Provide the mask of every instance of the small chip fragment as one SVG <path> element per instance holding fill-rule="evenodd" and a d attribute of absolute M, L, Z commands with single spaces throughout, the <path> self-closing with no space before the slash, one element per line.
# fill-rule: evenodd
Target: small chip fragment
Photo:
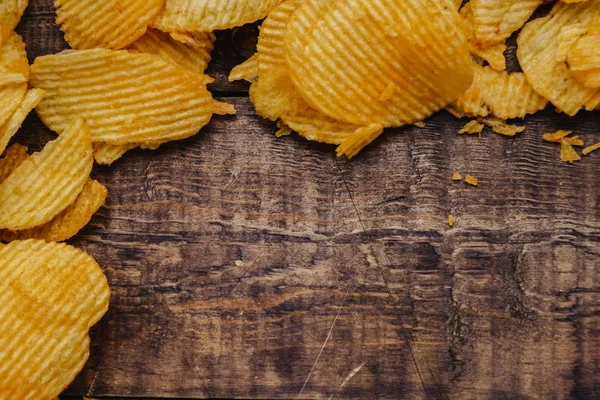
<path fill-rule="evenodd" d="M 84 186 L 81 192 L 74 202 L 49 222 L 41 226 L 27 230 L 15 232 L 7 230 L 0 230 L 0 240 L 7 242 L 15 240 L 22 240 L 31 238 L 44 240 L 48 242 L 59 242 L 64 241 L 74 236 L 84 227 L 88 224 L 92 217 L 105 202 L 108 192 L 105 186 L 95 180 L 89 179 Z"/>
<path fill-rule="evenodd" d="M 561 141 L 561 148 L 560 157 L 561 161 L 571 163 L 581 160 L 581 158 L 570 143 L 566 140 L 563 138 Z"/>
<path fill-rule="evenodd" d="M 239 80 L 245 80 L 249 82 L 253 82 L 257 80 L 259 72 L 258 59 L 258 53 L 255 54 L 242 63 L 233 68 L 228 76 L 228 80 L 231 82 Z"/>
<path fill-rule="evenodd" d="M 520 126 L 509 124 L 505 121 L 496 117 L 492 116 L 486 117 L 479 117 L 478 121 L 492 128 L 492 132 L 506 136 L 512 137 L 519 133 L 523 132 L 526 128 L 526 126 Z"/>
<path fill-rule="evenodd" d="M 452 215 L 448 215 L 448 224 L 450 227 L 454 227 L 455 223 L 455 217 Z"/>
<path fill-rule="evenodd" d="M 2 309 L 0 320 L 0 384 L 3 399 L 51 399 L 57 397 L 80 372 L 89 356 L 89 330 L 108 310 L 110 291 L 106 278 L 98 264 L 92 257 L 78 249 L 65 244 L 49 243 L 40 240 L 12 241 L 0 247 L 0 302 Z"/>
<path fill-rule="evenodd" d="M 458 171 L 454 172 L 451 179 L 454 181 L 460 181 L 464 178 L 463 177 Z"/>
<path fill-rule="evenodd" d="M 546 142 L 561 143 L 564 139 L 568 143 L 574 146 L 583 146 L 584 142 L 577 136 L 567 137 L 572 134 L 572 131 L 564 130 L 559 130 L 554 133 L 547 133 L 543 135 L 543 140 L 548 141 Z"/>
<path fill-rule="evenodd" d="M 485 125 L 480 123 L 476 120 L 472 120 L 468 122 L 467 122 L 463 128 L 457 133 L 462 134 L 480 134 L 483 130 L 485 126 Z"/>
<path fill-rule="evenodd" d="M 467 174 L 465 177 L 464 182 L 470 185 L 477 186 L 478 186 L 478 178 L 475 177 L 471 175 Z"/>
<path fill-rule="evenodd" d="M 120 49 L 126 47 L 144 34 L 148 26 L 159 14 L 164 4 L 164 0 L 106 0 L 102 1 L 92 0 L 53 0 L 57 15 L 56 22 L 65 33 L 65 39 L 73 49 L 89 49 L 99 47 L 113 49 Z"/>
<path fill-rule="evenodd" d="M 584 156 L 590 154 L 590 153 L 599 149 L 600 149 L 600 142 L 599 142 L 595 144 L 587 147 L 582 150 L 582 153 Z"/>
<path fill-rule="evenodd" d="M 89 176 L 93 165 L 92 144 L 88 127 L 82 119 L 78 119 L 56 139 L 46 144 L 42 151 L 31 156 L 17 167 L 0 186 L 0 228 L 16 231 L 28 229 L 45 224 L 69 206 L 77 198 Z"/>

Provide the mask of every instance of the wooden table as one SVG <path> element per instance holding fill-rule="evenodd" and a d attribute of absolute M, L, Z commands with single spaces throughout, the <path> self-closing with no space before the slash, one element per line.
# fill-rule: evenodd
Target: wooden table
<path fill-rule="evenodd" d="M 559 162 L 559 146 L 541 141 L 541 133 L 569 127 L 590 143 L 600 140 L 600 114 L 582 113 L 572 120 L 549 109 L 527 120 L 527 131 L 513 139 L 486 132 L 481 139 L 456 134 L 464 123 L 442 112 L 428 120 L 424 129 L 413 127 L 390 130 L 352 161 L 334 157 L 333 147 L 308 142 L 300 137 L 274 138 L 275 125 L 254 115 L 245 84 L 226 82 L 229 70 L 254 52 L 257 26 L 248 26 L 219 34 L 210 74 L 218 79 L 211 89 L 217 98 L 233 103 L 239 112 L 235 117 L 218 117 L 196 137 L 162 146 L 157 152 L 134 150 L 111 167 L 95 167 L 93 175 L 110 189 L 107 205 L 72 243 L 91 253 L 103 266 L 112 288 L 111 309 L 92 331 L 91 359 L 64 396 L 104 398 L 242 398 L 572 399 L 600 399 L 600 154 L 593 154 L 573 166 Z M 18 30 L 27 42 L 30 59 L 66 48 L 50 0 L 33 0 Z M 16 139 L 36 151 L 53 136 L 32 114 Z M 454 171 L 473 174 L 481 180 L 478 188 L 449 180 Z M 448 227 L 448 214 L 456 216 L 456 227 Z"/>

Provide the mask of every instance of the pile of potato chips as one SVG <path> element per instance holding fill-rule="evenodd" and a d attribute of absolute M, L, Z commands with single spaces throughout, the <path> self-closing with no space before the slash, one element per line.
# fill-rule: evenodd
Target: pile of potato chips
<path fill-rule="evenodd" d="M 352 157 L 381 134 L 384 128 L 423 123 L 424 119 L 443 108 L 459 118 L 472 118 L 460 133 L 481 133 L 487 124 L 498 134 L 513 136 L 526 128 L 506 122 L 545 109 L 550 102 L 563 112 L 573 116 L 581 109 L 592 110 L 600 105 L 600 0 L 558 1 L 547 16 L 529 21 L 544 0 L 436 0 L 419 0 L 408 2 L 388 0 L 285 0 L 270 12 L 261 27 L 256 54 L 231 72 L 230 80 L 244 79 L 251 82 L 250 95 L 259 116 L 279 122 L 278 137 L 295 131 L 310 140 L 338 145 L 337 154 Z M 505 53 L 507 39 L 522 28 L 518 38 L 518 57 L 524 72 L 507 72 Z"/>

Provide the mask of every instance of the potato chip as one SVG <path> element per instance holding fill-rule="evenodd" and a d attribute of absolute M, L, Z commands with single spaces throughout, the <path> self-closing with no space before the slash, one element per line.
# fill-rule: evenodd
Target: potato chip
<path fill-rule="evenodd" d="M 170 36 L 175 40 L 187 46 L 192 47 L 196 49 L 213 49 L 216 39 L 215 35 L 211 32 L 169 32 Z"/>
<path fill-rule="evenodd" d="M 0 184 L 23 162 L 30 156 L 27 152 L 27 147 L 20 145 L 15 143 L 6 149 L 4 157 L 0 159 Z"/>
<path fill-rule="evenodd" d="M 281 121 L 287 126 L 308 140 L 331 144 L 341 145 L 351 136 L 355 134 L 362 126 L 340 122 L 328 117 L 317 111 L 312 109 L 306 105 L 305 110 L 299 110 L 293 115 L 285 115 L 281 117 Z"/>
<path fill-rule="evenodd" d="M 112 145 L 107 143 L 101 142 L 97 142 L 93 144 L 94 158 L 97 164 L 102 165 L 110 165 L 120 158 L 128 151 L 138 147 L 136 143 L 120 145 Z"/>
<path fill-rule="evenodd" d="M 0 44 L 9 37 L 18 24 L 28 4 L 28 0 L 2 0 L 0 3 Z"/>
<path fill-rule="evenodd" d="M 576 40 L 572 47 L 569 48 L 567 56 L 568 67 L 572 75 L 584 86 L 591 88 L 600 88 L 600 18 L 595 18 L 591 24 L 587 33 Z"/>
<path fill-rule="evenodd" d="M 27 83 L 23 83 L 21 84 L 12 84 L 0 86 L 0 127 L 4 126 L 20 105 L 24 98 L 27 91 Z"/>
<path fill-rule="evenodd" d="M 549 142 L 558 143 L 562 143 L 563 140 L 569 144 L 575 146 L 584 146 L 584 142 L 577 136 L 567 137 L 572 134 L 572 131 L 564 130 L 559 130 L 553 133 L 547 133 L 543 134 L 543 140 Z"/>
<path fill-rule="evenodd" d="M 550 101 L 563 112 L 571 116 L 575 115 L 582 108 L 589 110 L 596 108 L 600 103 L 600 89 L 586 88 L 574 78 L 569 70 L 566 62 L 556 62 L 556 55 L 559 45 L 560 31 L 570 26 L 578 24 L 586 30 L 594 18 L 600 15 L 600 0 L 595 0 L 584 3 L 574 4 L 556 3 L 548 16 L 534 20 L 526 24 L 518 38 L 517 56 L 528 81 L 536 91 Z"/>
<path fill-rule="evenodd" d="M 470 185 L 474 186 L 478 186 L 478 178 L 475 177 L 471 175 L 467 174 L 465 177 L 464 182 Z"/>
<path fill-rule="evenodd" d="M 351 135 L 335 150 L 338 157 L 346 155 L 348 159 L 352 158 L 368 145 L 381 135 L 384 129 L 383 125 L 379 124 L 373 124 L 368 126 L 360 127 Z"/>
<path fill-rule="evenodd" d="M 450 0 L 422 0 L 407 2 L 398 2 L 390 0 L 357 0 L 352 2 L 325 0 L 310 0 L 303 3 L 291 16 L 285 39 L 285 52 L 290 75 L 298 91 L 311 107 L 337 120 L 360 125 L 381 124 L 385 126 L 398 126 L 422 120 L 454 100 L 470 86 L 473 76 L 467 41 L 460 23 L 460 18 Z M 385 90 L 393 93 L 388 100 L 379 101 Z M 262 63 L 259 57 L 259 70 Z"/>
<path fill-rule="evenodd" d="M 545 108 L 548 102 L 547 100 L 535 92 L 523 73 L 515 72 L 510 74 L 505 71 L 499 72 L 488 66 L 475 65 L 474 70 L 474 80 L 470 88 L 465 92 L 454 102 L 454 106 L 461 110 L 469 117 L 493 115 L 501 119 L 523 118 L 528 114 L 532 114 Z"/>
<path fill-rule="evenodd" d="M 499 134 L 510 137 L 514 136 L 518 133 L 522 132 L 527 128 L 524 126 L 518 126 L 510 124 L 503 120 L 493 116 L 488 116 L 486 117 L 478 117 L 477 119 L 479 122 L 491 127 L 493 132 Z"/>
<path fill-rule="evenodd" d="M 235 110 L 232 105 L 215 101 L 203 83 L 181 69 L 151 55 L 101 49 L 68 51 L 54 55 L 38 57 L 31 68 L 30 85 L 47 90 L 47 95 L 36 109 L 43 122 L 51 129 L 59 133 L 63 131 L 74 117 L 83 117 L 89 125 L 93 141 L 114 144 L 157 142 L 182 139 L 194 135 L 209 122 L 213 114 L 234 114 Z"/>
<path fill-rule="evenodd" d="M 45 91 L 40 89 L 33 89 L 28 91 L 23 100 L 11 117 L 4 125 L 0 127 L 0 154 L 3 153 L 11 138 L 17 133 L 25 119 L 29 114 L 42 100 L 45 95 Z"/>
<path fill-rule="evenodd" d="M 28 229 L 44 224 L 52 219 L 70 205 L 77 198 L 89 176 L 93 164 L 92 145 L 89 130 L 86 123 L 82 119 L 78 119 L 56 139 L 48 143 L 41 152 L 33 155 L 21 164 L 0 186 L 0 228 L 16 231 Z"/>
<path fill-rule="evenodd" d="M 217 0 L 166 0 L 164 9 L 155 22 L 155 25 L 164 31 L 193 31 L 206 32 L 231 28 L 253 22 L 266 17 L 270 10 L 283 0 L 261 0 L 239 1 Z"/>
<path fill-rule="evenodd" d="M 25 44 L 20 36 L 14 32 L 11 32 L 7 39 L 0 45 L 0 66 L 4 75 L 9 74 L 15 75 L 12 79 L 6 82 L 1 82 L 2 78 L 0 76 L 0 83 L 19 83 L 27 81 L 29 74 L 29 65 L 25 48 Z M 21 81 L 16 77 L 20 77 Z"/>
<path fill-rule="evenodd" d="M 596 150 L 600 149 L 600 142 L 599 142 L 595 144 L 587 147 L 582 150 L 582 154 L 585 155 L 587 155 Z"/>
<path fill-rule="evenodd" d="M 258 69 L 258 52 L 248 59 L 241 64 L 238 65 L 232 69 L 227 79 L 231 82 L 239 80 L 245 80 L 249 82 L 253 82 L 257 80 L 259 72 Z"/>
<path fill-rule="evenodd" d="M 132 52 L 141 53 L 152 54 L 157 56 L 165 61 L 196 75 L 197 78 L 205 84 L 215 81 L 204 73 L 211 59 L 211 52 L 213 49 L 213 44 L 209 41 L 206 46 L 201 48 L 187 45 L 173 39 L 169 34 L 153 29 L 148 29 L 145 34 L 129 46 L 128 50 Z"/>
<path fill-rule="evenodd" d="M 0 300 L 2 307 L 0 314 L 0 396 L 4 399 L 49 399 L 59 395 L 82 369 L 89 355 L 89 330 L 106 312 L 109 304 L 110 290 L 105 276 L 95 260 L 84 252 L 66 244 L 48 243 L 38 240 L 16 241 L 0 247 Z"/>
<path fill-rule="evenodd" d="M 88 49 L 100 47 L 114 49 L 121 49 L 132 43 L 144 34 L 150 22 L 154 20 L 160 12 L 165 0 L 107 0 L 103 1 L 89 0 L 54 0 L 54 5 L 57 10 L 56 22 L 65 33 L 65 39 L 73 49 Z"/>
<path fill-rule="evenodd" d="M 475 23 L 471 7 L 471 3 L 468 3 L 461 8 L 460 13 L 464 21 L 464 27 L 468 40 L 469 48 L 472 54 L 483 60 L 487 61 L 492 68 L 498 71 L 502 71 L 506 70 L 506 60 L 504 53 L 507 48 L 506 44 L 502 42 L 489 46 L 483 48 L 478 46 L 475 41 L 474 34 L 475 36 Z"/>
<path fill-rule="evenodd" d="M 561 148 L 560 157 L 561 161 L 571 163 L 581 160 L 581 158 L 577 153 L 573 147 L 567 140 L 563 139 L 561 141 Z"/>
<path fill-rule="evenodd" d="M 462 176 L 458 171 L 454 172 L 451 178 L 454 181 L 460 181 L 464 178 Z"/>
<path fill-rule="evenodd" d="M 7 242 L 15 240 L 20 240 L 32 238 L 58 242 L 66 240 L 74 236 L 84 227 L 88 224 L 92 217 L 105 202 L 108 192 L 105 186 L 94 180 L 89 179 L 84 186 L 81 192 L 74 202 L 49 222 L 41 226 L 27 230 L 15 232 L 4 230 L 0 230 L 0 240 Z"/>
<path fill-rule="evenodd" d="M 542 4 L 542 0 L 471 0 L 470 3 L 472 9 L 474 20 L 474 42 L 477 47 L 484 48 L 503 42 L 524 25 L 538 7 Z"/>

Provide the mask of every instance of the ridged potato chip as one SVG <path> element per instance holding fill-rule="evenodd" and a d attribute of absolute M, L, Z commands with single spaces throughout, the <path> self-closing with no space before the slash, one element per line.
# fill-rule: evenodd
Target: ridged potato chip
<path fill-rule="evenodd" d="M 7 148 L 4 157 L 0 158 L 0 184 L 23 162 L 29 157 L 28 151 L 27 147 L 20 145 L 15 143 Z"/>
<path fill-rule="evenodd" d="M 21 104 L 27 91 L 27 83 L 21 83 L 17 84 L 0 85 L 0 127 L 4 126 Z"/>
<path fill-rule="evenodd" d="M 270 10 L 283 0 L 253 0 L 239 1 L 217 0 L 166 0 L 164 9 L 155 22 L 155 25 L 164 31 L 193 31 L 206 32 L 231 28 L 253 22 L 266 17 Z"/>
<path fill-rule="evenodd" d="M 211 52 L 213 49 L 213 42 L 207 39 L 205 47 L 188 46 L 174 39 L 168 34 L 155 29 L 149 29 L 145 34 L 129 46 L 128 50 L 132 52 L 152 54 L 157 56 L 165 61 L 196 75 L 198 79 L 205 83 L 209 83 L 214 80 L 204 73 L 211 59 Z"/>
<path fill-rule="evenodd" d="M 42 100 L 45 95 L 45 91 L 40 89 L 33 89 L 28 91 L 21 103 L 6 123 L 0 127 L 0 154 L 3 153 L 11 138 L 17 133 L 25 119 L 29 114 Z"/>
<path fill-rule="evenodd" d="M 559 46 L 561 30 L 574 25 L 587 29 L 593 19 L 600 15 L 600 0 L 593 0 L 585 3 L 569 4 L 561 2 L 556 3 L 548 16 L 534 20 L 526 24 L 518 38 L 517 56 L 528 81 L 538 93 L 550 101 L 561 111 L 571 116 L 575 115 L 581 109 L 591 110 L 600 105 L 600 89 L 587 88 L 575 79 L 569 70 L 566 60 L 557 60 L 556 56 Z"/>
<path fill-rule="evenodd" d="M 14 32 L 12 32 L 0 46 L 0 84 L 21 83 L 26 82 L 29 76 L 29 65 L 25 48 L 25 44 L 20 36 Z"/>
<path fill-rule="evenodd" d="M 110 292 L 107 280 L 99 266 L 91 256 L 71 246 L 37 240 L 13 241 L 0 247 L 0 302 L 2 306 L 0 315 L 0 398 L 31 400 L 54 398 L 62 392 L 81 370 L 89 356 L 89 330 L 106 312 L 109 304 Z"/>
<path fill-rule="evenodd" d="M 259 72 L 258 61 L 258 53 L 256 53 L 241 64 L 238 65 L 232 69 L 227 79 L 231 82 L 239 80 L 245 80 L 249 82 L 253 82 L 257 80 Z"/>
<path fill-rule="evenodd" d="M 49 222 L 41 226 L 27 230 L 15 232 L 7 230 L 0 230 L 0 240 L 7 242 L 15 240 L 21 240 L 30 238 L 58 242 L 64 241 L 74 236 L 84 227 L 88 224 L 92 217 L 105 202 L 108 192 L 105 186 L 94 180 L 89 179 L 84 186 L 81 192 L 74 202 Z"/>
<path fill-rule="evenodd" d="M 450 0 L 420 0 L 408 2 L 398 2 L 390 0 L 357 0 L 352 2 L 327 0 L 307 0 L 291 16 L 285 39 L 285 52 L 290 75 L 298 91 L 311 107 L 337 120 L 360 125 L 380 124 L 384 126 L 398 126 L 422 120 L 454 100 L 471 85 L 473 77 L 472 66 L 466 38 L 460 22 L 460 16 Z"/>
<path fill-rule="evenodd" d="M 537 8 L 541 5 L 543 0 L 471 0 L 469 3 L 473 13 L 474 21 L 474 42 L 477 47 L 483 48 L 502 43 L 525 24 Z"/>
<path fill-rule="evenodd" d="M 114 145 L 101 142 L 97 142 L 93 144 L 94 158 L 97 164 L 102 165 L 110 165 L 120 158 L 128 151 L 138 147 L 137 143 L 128 144 L 120 145 Z"/>
<path fill-rule="evenodd" d="M 43 122 L 52 130 L 61 133 L 74 117 L 83 117 L 90 127 L 93 141 L 114 144 L 157 142 L 182 139 L 194 135 L 209 122 L 213 114 L 232 114 L 236 112 L 232 105 L 215 101 L 204 84 L 185 71 L 151 55 L 101 49 L 68 51 L 54 55 L 39 57 L 31 67 L 30 84 L 35 87 L 45 89 L 48 94 L 36 109 Z"/>
<path fill-rule="evenodd" d="M 523 118 L 528 114 L 532 114 L 545 108 L 548 102 L 545 98 L 536 93 L 526 79 L 523 73 L 515 72 L 510 74 L 505 71 L 500 72 L 496 71 L 489 66 L 478 66 L 474 67 L 475 77 L 472 86 L 454 102 L 454 106 L 463 111 L 466 115 L 471 117 L 480 116 L 484 117 L 490 114 L 502 119 Z"/>
<path fill-rule="evenodd" d="M 502 71 L 506 70 L 506 60 L 504 53 L 507 48 L 506 44 L 503 42 L 499 43 L 483 48 L 478 46 L 475 41 L 475 23 L 471 7 L 471 3 L 468 3 L 460 9 L 460 14 L 464 21 L 465 34 L 467 35 L 470 52 L 482 60 L 487 61 L 492 68 L 498 71 Z"/>
<path fill-rule="evenodd" d="M 113 49 L 120 49 L 126 47 L 144 34 L 149 24 L 158 16 L 164 4 L 164 0 L 107 0 L 103 1 L 91 0 L 54 0 L 54 5 L 57 10 L 56 22 L 64 32 L 66 40 L 73 49 L 89 49 L 99 47 Z"/>
<path fill-rule="evenodd" d="M 89 176 L 93 165 L 92 145 L 89 130 L 83 119 L 78 119 L 56 139 L 48 143 L 41 152 L 33 155 L 21 164 L 0 186 L 0 228 L 16 231 L 28 229 L 45 224 L 69 206 L 77 198 Z"/>
<path fill-rule="evenodd" d="M 593 20 L 585 34 L 576 39 L 572 47 L 568 48 L 567 59 L 568 67 L 572 75 L 583 85 L 590 88 L 600 88 L 600 16 Z"/>
<path fill-rule="evenodd" d="M 0 3 L 0 43 L 7 39 L 18 24 L 28 4 L 28 0 L 2 0 Z"/>

